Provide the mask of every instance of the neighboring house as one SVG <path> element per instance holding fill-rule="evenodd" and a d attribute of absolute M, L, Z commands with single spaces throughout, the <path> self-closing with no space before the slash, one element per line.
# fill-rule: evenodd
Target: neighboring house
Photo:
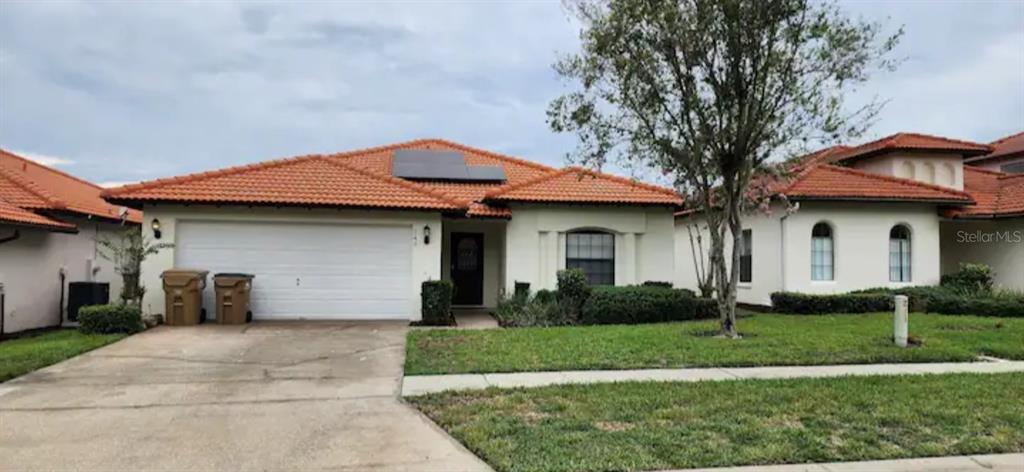
<path fill-rule="evenodd" d="M 0 283 L 4 299 L 0 311 L 0 335 L 31 329 L 56 326 L 66 322 L 66 305 L 68 298 L 68 283 L 79 281 L 109 282 L 111 297 L 115 299 L 121 288 L 121 278 L 114 270 L 113 264 L 99 257 L 96 241 L 97 237 L 113 237 L 127 225 L 141 223 L 141 213 L 110 205 L 100 198 L 101 187 L 5 151 L 0 150 Z"/>
<path fill-rule="evenodd" d="M 578 168 L 555 169 L 540 164 L 442 140 L 421 140 L 345 153 L 303 156 L 125 186 L 103 193 L 108 201 L 146 211 L 145 234 L 155 238 L 154 225 L 159 228 L 160 240 L 176 246 L 144 261 L 142 278 L 147 287 L 144 311 L 162 314 L 165 300 L 159 287 L 161 271 L 174 267 L 255 274 L 251 306 L 255 319 L 420 319 L 420 289 L 422 281 L 443 279 L 454 282 L 456 306 L 494 307 L 502 293 L 513 292 L 516 283 L 529 283 L 532 290 L 555 287 L 558 269 L 579 266 L 595 284 L 628 285 L 650 280 L 669 281 L 673 278 L 673 213 L 683 202 L 673 190 Z M 213 313 L 212 283 L 203 295 L 207 311 Z"/>
<path fill-rule="evenodd" d="M 1024 173 L 1024 131 L 998 140 L 991 143 L 992 151 L 991 153 L 967 159 L 965 163 L 978 167 L 990 170 L 1017 174 Z"/>
<path fill-rule="evenodd" d="M 855 147 L 835 146 L 801 158 L 793 167 L 791 178 L 770 183 L 769 193 L 777 197 L 767 212 L 750 213 L 743 220 L 740 277 L 737 299 L 744 304 L 769 305 L 772 292 L 840 293 L 864 288 L 938 284 L 941 275 L 957 271 L 960 263 L 979 261 L 995 268 L 997 285 L 1024 291 L 1024 176 L 989 171 L 963 164 L 994 151 L 989 145 L 910 133 L 901 133 Z M 701 247 L 706 255 L 708 238 L 700 214 L 686 211 L 676 214 L 676 286 L 696 288 L 694 256 Z M 703 246 L 690 242 L 701 232 Z"/>

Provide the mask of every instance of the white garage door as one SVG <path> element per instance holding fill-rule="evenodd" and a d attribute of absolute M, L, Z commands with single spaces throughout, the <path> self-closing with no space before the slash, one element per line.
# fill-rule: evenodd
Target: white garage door
<path fill-rule="evenodd" d="M 252 308 L 254 319 L 408 319 L 411 312 L 411 227 L 349 224 L 313 224 L 246 222 L 213 222 L 181 221 L 176 227 L 175 267 L 209 270 L 208 286 L 204 294 L 204 304 L 211 319 L 215 311 L 212 277 L 217 272 L 240 272 L 253 274 Z"/>

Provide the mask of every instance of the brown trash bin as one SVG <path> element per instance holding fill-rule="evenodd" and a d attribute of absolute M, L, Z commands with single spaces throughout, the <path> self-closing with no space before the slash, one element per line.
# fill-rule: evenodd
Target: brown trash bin
<path fill-rule="evenodd" d="M 214 275 L 214 285 L 216 296 L 216 319 L 219 324 L 244 324 L 251 320 L 250 302 L 251 282 L 255 275 L 235 273 L 219 273 Z"/>
<path fill-rule="evenodd" d="M 202 302 L 202 295 L 206 285 L 206 277 L 209 271 L 204 271 L 180 269 L 168 269 L 161 274 L 165 296 L 165 323 L 172 326 L 193 325 L 199 324 L 202 320 L 203 315 Z"/>

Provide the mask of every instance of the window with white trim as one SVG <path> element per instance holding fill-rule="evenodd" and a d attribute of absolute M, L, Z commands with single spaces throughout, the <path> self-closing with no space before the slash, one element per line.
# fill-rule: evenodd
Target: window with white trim
<path fill-rule="evenodd" d="M 890 230 L 889 247 L 889 259 L 890 281 L 895 282 L 911 282 L 911 234 L 909 229 L 904 225 L 896 225 Z"/>
<path fill-rule="evenodd" d="M 566 234 L 566 268 L 577 268 L 583 271 L 591 285 L 615 285 L 615 248 L 614 235 L 610 233 L 594 231 L 580 231 Z"/>
<path fill-rule="evenodd" d="M 829 281 L 834 280 L 834 245 L 832 229 L 827 223 L 822 222 L 815 224 L 812 230 L 811 251 L 811 279 L 817 281 Z"/>

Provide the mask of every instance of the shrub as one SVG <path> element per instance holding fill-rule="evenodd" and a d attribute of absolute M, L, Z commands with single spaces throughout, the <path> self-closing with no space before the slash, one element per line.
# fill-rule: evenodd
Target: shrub
<path fill-rule="evenodd" d="M 503 327 L 537 327 L 560 326 L 573 324 L 573 320 L 567 317 L 560 304 L 555 300 L 554 293 L 550 291 L 545 291 L 548 295 L 542 296 L 540 291 L 533 297 L 518 295 L 500 298 L 495 312 L 495 316 L 499 324 Z"/>
<path fill-rule="evenodd" d="M 644 281 L 641 286 L 650 287 L 655 287 L 672 288 L 673 286 L 672 282 L 658 281 Z"/>
<path fill-rule="evenodd" d="M 993 273 L 991 268 L 985 264 L 961 263 L 958 272 L 942 276 L 940 285 L 962 295 L 973 296 L 986 296 L 992 293 L 993 285 Z"/>
<path fill-rule="evenodd" d="M 550 290 L 543 289 L 536 291 L 535 298 L 539 301 L 547 303 L 548 302 L 553 302 L 557 301 L 557 292 Z"/>
<path fill-rule="evenodd" d="M 952 295 L 946 295 L 932 296 L 927 299 L 925 312 L 953 315 L 969 315 L 1003 317 L 1024 317 L 1024 300 L 1017 298 L 971 297 Z"/>
<path fill-rule="evenodd" d="M 137 307 L 131 305 L 115 304 L 108 304 L 104 305 L 95 305 L 83 307 L 79 310 L 78 319 L 80 324 L 79 330 L 84 333 L 108 334 L 113 333 L 135 333 L 140 331 L 144 328 L 141 316 L 141 310 Z"/>
<path fill-rule="evenodd" d="M 630 324 L 717 318 L 717 306 L 713 300 L 696 298 L 686 291 L 654 286 L 632 286 L 630 287 L 596 287 L 583 307 L 581 322 L 585 324 Z"/>
<path fill-rule="evenodd" d="M 590 295 L 592 290 L 586 277 L 583 271 L 579 269 L 568 269 L 558 271 L 557 276 L 557 281 L 558 301 L 566 317 L 570 320 L 580 320 L 582 309 Z"/>
<path fill-rule="evenodd" d="M 791 292 L 775 292 L 771 296 L 773 311 L 782 313 L 799 314 L 855 313 L 890 311 L 894 308 L 892 295 L 883 293 L 834 294 L 829 295 L 806 294 Z"/>
<path fill-rule="evenodd" d="M 438 280 L 430 280 L 422 283 L 421 297 L 422 305 L 421 311 L 422 317 L 421 324 L 431 326 L 451 326 L 455 324 L 455 319 L 451 312 L 451 308 L 453 289 L 453 285 L 450 281 Z"/>

